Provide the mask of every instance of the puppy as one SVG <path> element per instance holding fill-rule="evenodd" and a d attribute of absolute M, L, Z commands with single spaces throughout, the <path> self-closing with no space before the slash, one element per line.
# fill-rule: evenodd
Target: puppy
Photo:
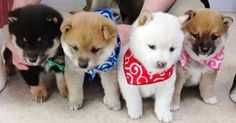
<path fill-rule="evenodd" d="M 115 110 L 119 110 L 121 108 L 120 104 L 118 86 L 116 74 L 116 64 L 119 53 L 120 41 L 117 34 L 117 30 L 114 22 L 106 17 L 114 19 L 111 11 L 105 9 L 97 11 L 99 13 L 89 12 L 80 12 L 73 15 L 65 19 L 61 27 L 62 34 L 61 39 L 63 48 L 66 55 L 65 60 L 65 79 L 66 79 L 69 92 L 69 108 L 73 110 L 78 110 L 83 104 L 83 79 L 86 73 L 88 73 L 90 77 L 90 81 L 94 79 L 95 73 L 99 74 L 101 78 L 101 82 L 104 89 L 105 94 L 103 100 L 106 105 L 109 109 Z"/>
<path fill-rule="evenodd" d="M 26 83 L 30 86 L 30 90 L 33 96 L 33 99 L 37 102 L 42 102 L 46 100 L 48 96 L 47 90 L 43 82 L 42 73 L 45 72 L 52 72 L 56 73 L 57 83 L 58 81 L 58 87 L 61 92 L 65 97 L 67 93 L 66 91 L 66 87 L 64 82 L 63 69 L 59 64 L 64 64 L 63 50 L 60 47 L 60 43 L 59 39 L 61 34 L 60 30 L 60 26 L 63 20 L 61 15 L 55 10 L 47 6 L 43 5 L 30 5 L 25 7 L 16 9 L 10 12 L 9 13 L 9 31 L 12 37 L 12 42 L 15 47 L 23 54 L 25 59 L 30 65 L 28 70 L 19 70 Z"/>
<path fill-rule="evenodd" d="M 208 104 L 216 104 L 217 100 L 213 92 L 217 71 L 218 71 L 222 62 L 224 54 L 224 48 L 225 42 L 227 38 L 228 30 L 233 21 L 233 19 L 229 17 L 226 17 L 215 11 L 207 9 L 201 9 L 194 11 L 190 10 L 185 13 L 190 16 L 183 26 L 183 29 L 185 33 L 185 39 L 183 47 L 183 51 L 181 55 L 180 61 L 177 66 L 177 80 L 176 82 L 172 105 L 172 110 L 178 110 L 179 108 L 181 90 L 182 90 L 183 86 L 194 86 L 199 85 L 200 94 L 204 102 Z"/>
<path fill-rule="evenodd" d="M 172 121 L 172 115 L 170 111 L 170 107 L 172 96 L 174 89 L 174 85 L 176 77 L 175 69 L 175 65 L 181 52 L 183 42 L 184 38 L 184 35 L 181 29 L 181 22 L 187 19 L 187 17 L 182 17 L 178 19 L 174 16 L 160 12 L 153 13 L 144 10 L 132 26 L 132 30 L 129 43 L 126 47 L 122 49 L 118 64 L 118 82 L 124 99 L 125 99 L 127 108 L 128 110 L 128 114 L 132 119 L 136 119 L 141 117 L 143 113 L 142 104 L 142 98 L 151 97 L 155 98 L 155 108 L 154 110 L 158 119 L 161 121 L 168 122 Z"/>
<path fill-rule="evenodd" d="M 236 74 L 235 74 L 232 87 L 231 86 L 230 93 L 230 98 L 232 101 L 236 103 Z"/>

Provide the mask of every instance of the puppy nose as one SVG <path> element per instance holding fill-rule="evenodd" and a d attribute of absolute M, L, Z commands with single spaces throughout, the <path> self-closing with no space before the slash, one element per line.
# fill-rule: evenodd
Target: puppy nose
<path fill-rule="evenodd" d="M 83 59 L 79 58 L 78 63 L 79 67 L 84 69 L 88 67 L 88 64 L 89 60 L 87 59 Z"/>
<path fill-rule="evenodd" d="M 28 59 L 31 63 L 35 63 L 36 62 L 38 57 L 27 57 Z"/>
<path fill-rule="evenodd" d="M 201 51 L 204 53 L 205 53 L 209 52 L 210 48 L 208 47 L 201 47 Z"/>
<path fill-rule="evenodd" d="M 157 67 L 160 68 L 160 69 L 165 67 L 167 63 L 166 62 L 158 61 L 157 63 Z"/>

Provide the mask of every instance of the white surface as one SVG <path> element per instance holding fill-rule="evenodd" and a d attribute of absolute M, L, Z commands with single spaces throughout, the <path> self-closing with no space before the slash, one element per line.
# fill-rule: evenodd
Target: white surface
<path fill-rule="evenodd" d="M 236 0 L 209 0 L 210 4 L 210 7 L 213 9 L 220 10 L 218 11 L 231 12 L 236 12 Z"/>

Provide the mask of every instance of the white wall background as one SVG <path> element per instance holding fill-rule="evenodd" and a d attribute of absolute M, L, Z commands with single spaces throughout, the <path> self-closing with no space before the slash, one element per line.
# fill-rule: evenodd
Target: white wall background
<path fill-rule="evenodd" d="M 210 4 L 210 7 L 217 10 L 227 12 L 236 12 L 236 0 L 209 0 Z"/>

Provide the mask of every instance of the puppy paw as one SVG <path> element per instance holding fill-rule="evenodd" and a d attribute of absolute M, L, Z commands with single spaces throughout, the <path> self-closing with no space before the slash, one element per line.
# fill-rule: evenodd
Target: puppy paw
<path fill-rule="evenodd" d="M 83 105 L 83 103 L 81 102 L 69 102 L 69 104 L 68 104 L 70 109 L 73 110 L 79 110 Z"/>
<path fill-rule="evenodd" d="M 172 103 L 171 108 L 170 110 L 174 112 L 179 110 L 180 109 L 180 105 L 178 104 L 173 104 Z"/>
<path fill-rule="evenodd" d="M 230 96 L 231 100 L 235 102 L 236 102 L 236 93 L 231 93 Z"/>
<path fill-rule="evenodd" d="M 160 109 L 154 112 L 156 112 L 156 115 L 158 119 L 159 120 L 163 122 L 171 122 L 172 120 L 172 112 L 171 114 L 170 110 L 166 109 L 164 110 Z"/>
<path fill-rule="evenodd" d="M 128 111 L 128 114 L 130 118 L 134 120 L 138 119 L 142 117 L 142 111 Z"/>
<path fill-rule="evenodd" d="M 216 104 L 217 103 L 217 99 L 214 95 L 213 97 L 211 97 L 207 99 L 204 100 L 205 103 L 210 104 Z"/>
<path fill-rule="evenodd" d="M 31 86 L 31 89 L 30 90 L 33 96 L 33 100 L 38 103 L 41 103 L 47 100 L 48 96 L 48 93 L 45 87 L 41 85 L 37 86 Z"/>
<path fill-rule="evenodd" d="M 104 96 L 103 101 L 107 108 L 111 110 L 117 111 L 121 109 L 121 103 L 119 99 L 115 99 L 113 100 L 109 99 Z"/>

